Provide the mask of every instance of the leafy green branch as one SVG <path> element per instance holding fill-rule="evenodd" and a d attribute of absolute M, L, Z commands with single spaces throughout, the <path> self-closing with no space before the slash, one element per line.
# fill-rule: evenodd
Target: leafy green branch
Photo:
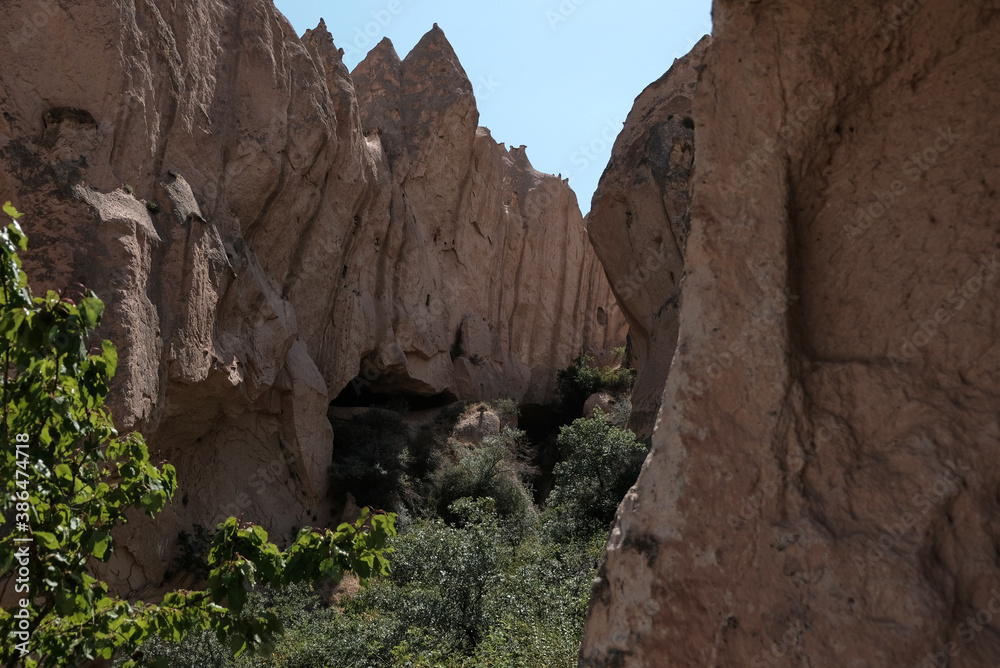
<path fill-rule="evenodd" d="M 362 581 L 388 573 L 389 539 L 395 536 L 395 515 L 364 512 L 358 522 L 329 530 L 302 529 L 289 549 L 280 552 L 260 526 L 240 525 L 234 517 L 219 525 L 209 556 L 208 589 L 171 592 L 159 604 L 133 603 L 117 597 L 90 572 L 94 562 L 107 562 L 115 552 L 114 528 L 126 523 L 132 508 L 154 517 L 172 498 L 177 488 L 176 470 L 167 462 L 154 465 L 141 434 L 119 435 L 104 404 L 118 361 L 115 347 L 107 340 L 91 351 L 87 345 L 103 314 L 104 305 L 94 292 L 82 293 L 76 300 L 49 290 L 45 297 L 32 297 L 18 253 L 27 249 L 27 238 L 16 220 L 21 215 L 8 203 L 2 208 L 14 220 L 0 231 L 0 356 L 4 364 L 0 384 L 3 420 L 0 426 L 0 478 L 5 486 L 0 503 L 0 582 L 13 580 L 17 601 L 0 612 L 0 660 L 7 666 L 77 666 L 94 659 L 128 655 L 152 635 L 176 641 L 195 631 L 210 630 L 237 655 L 247 651 L 268 653 L 283 626 L 273 613 L 244 614 L 245 597 L 256 586 L 340 579 L 346 571 L 356 572 Z M 123 665 L 141 666 L 138 652 Z"/>

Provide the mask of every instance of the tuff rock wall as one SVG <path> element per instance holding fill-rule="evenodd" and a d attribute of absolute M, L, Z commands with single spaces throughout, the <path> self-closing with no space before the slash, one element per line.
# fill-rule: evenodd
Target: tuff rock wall
<path fill-rule="evenodd" d="M 996 3 L 715 1 L 713 39 L 704 56 L 692 108 L 695 147 L 690 229 L 683 255 L 677 338 L 649 455 L 638 481 L 619 509 L 585 631 L 581 666 L 744 666 L 861 667 L 993 666 L 1000 655 L 1000 412 L 1000 115 L 1000 6 Z M 654 200 L 648 209 L 665 240 L 670 231 Z M 657 298 L 629 320 L 656 319 Z M 673 287 L 662 275 L 654 278 L 663 295 Z M 637 198 L 656 188 L 642 185 L 625 196 Z M 607 268 L 613 283 L 622 266 Z"/>
<path fill-rule="evenodd" d="M 684 275 L 684 251 L 691 227 L 690 211 L 695 154 L 692 104 L 697 88 L 699 67 L 710 38 L 706 36 L 687 56 L 676 61 L 668 72 L 639 95 L 614 145 L 611 158 L 597 188 L 587 220 L 588 234 L 605 269 L 624 317 L 628 320 L 633 365 L 638 370 L 631 398 L 633 411 L 628 425 L 643 439 L 651 436 L 677 339 L 680 285 Z"/>
<path fill-rule="evenodd" d="M 4 5 L 7 33 L 0 82 L 0 190 L 24 212 L 31 248 L 24 259 L 35 288 L 66 289 L 79 282 L 95 290 L 108 306 L 103 335 L 118 344 L 121 361 L 111 400 L 119 426 L 143 431 L 155 452 L 177 466 L 182 490 L 154 527 L 140 521 L 125 527 L 108 576 L 135 592 L 163 577 L 179 530 L 236 514 L 261 523 L 280 539 L 293 527 L 322 521 L 333 435 L 325 412 L 342 390 L 542 402 L 552 397 L 556 370 L 582 352 L 604 353 L 625 339 L 602 268 L 590 248 L 576 199 L 564 181 L 534 171 L 522 148 L 507 150 L 479 126 L 472 86 L 442 32 L 435 26 L 402 62 L 385 42 L 351 76 L 323 23 L 300 39 L 268 0 L 170 2 L 151 0 L 106 2 L 12 0 Z"/>

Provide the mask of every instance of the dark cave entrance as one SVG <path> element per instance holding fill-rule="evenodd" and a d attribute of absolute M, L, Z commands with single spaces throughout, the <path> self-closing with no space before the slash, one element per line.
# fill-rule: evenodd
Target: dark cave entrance
<path fill-rule="evenodd" d="M 330 403 L 330 407 L 405 407 L 409 411 L 421 411 L 442 408 L 457 401 L 457 397 L 452 393 L 447 391 L 432 395 L 421 395 L 409 392 L 373 391 L 371 384 L 358 377 L 346 386 Z"/>

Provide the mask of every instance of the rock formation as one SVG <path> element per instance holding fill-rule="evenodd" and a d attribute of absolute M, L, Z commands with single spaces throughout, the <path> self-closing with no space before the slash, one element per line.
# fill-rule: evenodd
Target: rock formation
<path fill-rule="evenodd" d="M 709 40 L 707 36 L 684 58 L 677 60 L 667 74 L 644 90 L 638 97 L 612 150 L 612 157 L 598 185 L 587 220 L 588 233 L 617 298 L 617 302 L 629 325 L 629 337 L 637 375 L 631 396 L 633 411 L 628 425 L 642 438 L 650 437 L 677 339 L 680 287 L 684 269 L 684 248 L 690 229 L 691 180 L 694 163 L 694 125 L 691 108 L 698 80 L 698 70 Z"/>
<path fill-rule="evenodd" d="M 595 590 L 581 657 L 581 666 L 719 666 L 902 667 L 995 665 L 1000 649 L 1000 571 L 996 546 L 1000 535 L 997 397 L 1000 393 L 1000 169 L 996 158 L 1000 153 L 1000 15 L 990 3 L 750 3 L 716 0 L 712 42 L 704 58 L 693 109 L 697 150 L 677 342 L 648 459 L 636 485 L 621 506 Z M 650 318 L 660 304 L 632 316 Z"/>
<path fill-rule="evenodd" d="M 141 430 L 157 452 L 177 466 L 182 491 L 157 522 L 155 536 L 142 521 L 125 528 L 109 576 L 134 591 L 163 576 L 178 530 L 236 514 L 262 523 L 278 538 L 294 526 L 322 521 L 332 434 L 325 411 L 340 391 L 544 401 L 552 395 L 556 371 L 582 352 L 601 353 L 622 342 L 624 322 L 613 317 L 613 296 L 589 244 L 574 195 L 563 181 L 532 170 L 523 149 L 507 150 L 480 127 L 471 85 L 441 31 L 435 27 L 403 62 L 385 42 L 351 76 L 323 23 L 300 38 L 266 0 L 95 3 L 41 1 L 8 6 L 8 46 L 16 52 L 0 73 L 0 189 L 24 211 L 32 249 L 23 258 L 36 289 L 86 284 L 109 304 L 103 334 L 116 342 L 122 357 L 111 400 L 118 425 Z"/>

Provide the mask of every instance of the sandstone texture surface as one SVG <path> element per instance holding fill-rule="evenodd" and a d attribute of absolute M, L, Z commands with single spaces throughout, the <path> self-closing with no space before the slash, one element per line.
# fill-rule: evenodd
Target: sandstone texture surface
<path fill-rule="evenodd" d="M 588 234 L 607 274 L 621 310 L 628 323 L 632 355 L 637 374 L 631 397 L 633 410 L 628 426 L 645 439 L 652 433 L 668 371 L 677 341 L 678 318 L 686 241 L 690 231 L 692 177 L 695 155 L 692 105 L 698 82 L 698 71 L 710 38 L 706 36 L 686 57 L 677 60 L 668 72 L 639 95 L 614 145 L 611 159 L 597 187 L 587 219 Z"/>
<path fill-rule="evenodd" d="M 1000 115 L 1000 11 L 995 3 L 750 2 L 716 0 L 712 41 L 705 54 L 693 104 L 696 151 L 677 340 L 649 456 L 637 483 L 620 508 L 593 597 L 581 655 L 581 666 L 794 666 L 852 668 L 996 665 L 1000 652 L 1000 500 L 1000 413 Z M 662 301 L 629 317 L 651 319 Z M 608 268 L 613 285 L 621 267 Z"/>
<path fill-rule="evenodd" d="M 24 212 L 31 249 L 23 258 L 35 289 L 93 288 L 108 306 L 103 335 L 118 344 L 121 361 L 111 400 L 119 427 L 142 430 L 158 455 L 176 465 L 182 490 L 154 527 L 139 521 L 125 528 L 108 576 L 133 592 L 160 581 L 169 563 L 178 530 L 235 515 L 261 523 L 279 540 L 294 526 L 324 522 L 327 468 L 334 445 L 326 409 L 341 392 L 543 402 L 552 397 L 556 371 L 584 351 L 599 355 L 624 341 L 625 326 L 585 230 L 575 196 L 564 181 L 533 170 L 522 147 L 508 150 L 480 127 L 472 86 L 442 32 L 435 26 L 403 61 L 384 42 L 351 75 L 323 23 L 300 38 L 268 0 L 171 2 L 152 0 L 99 3 L 13 0 L 5 5 L 9 53 L 0 74 L 0 188 Z"/>

